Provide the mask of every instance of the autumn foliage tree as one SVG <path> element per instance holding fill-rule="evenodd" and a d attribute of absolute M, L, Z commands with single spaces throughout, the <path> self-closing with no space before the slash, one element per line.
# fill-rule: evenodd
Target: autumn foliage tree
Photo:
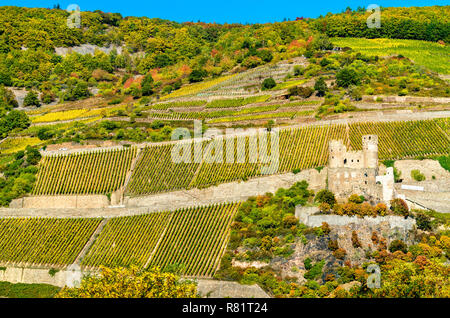
<path fill-rule="evenodd" d="M 134 266 L 129 268 L 122 268 L 110 269 L 102 266 L 99 276 L 88 276 L 83 279 L 79 288 L 64 288 L 57 294 L 56 298 L 193 298 L 197 297 L 196 285 L 189 281 L 182 281 L 175 274 L 162 272 L 157 267 L 149 270 L 141 270 Z"/>

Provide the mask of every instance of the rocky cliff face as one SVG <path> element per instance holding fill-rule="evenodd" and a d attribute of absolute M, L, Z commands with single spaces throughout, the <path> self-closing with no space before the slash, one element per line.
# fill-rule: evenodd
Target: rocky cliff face
<path fill-rule="evenodd" d="M 289 259 L 275 259 L 271 262 L 270 266 L 281 271 L 283 277 L 296 277 L 299 283 L 307 282 L 303 275 L 308 271 L 305 267 L 305 261 L 308 257 L 314 263 L 324 261 L 323 271 L 320 278 L 324 281 L 327 274 L 333 274 L 338 276 L 335 268 L 349 262 L 353 265 L 360 265 L 371 260 L 368 254 L 377 250 L 378 246 L 373 239 L 375 232 L 379 242 L 384 238 L 387 248 L 393 240 L 401 240 L 409 245 L 417 243 L 417 233 L 415 229 L 407 230 L 403 227 L 396 227 L 392 228 L 388 222 L 382 222 L 378 224 L 369 223 L 363 224 L 350 224 L 342 226 L 333 226 L 329 234 L 318 237 L 313 234 L 309 234 L 305 237 L 309 240 L 306 244 L 298 241 L 295 245 L 295 250 Z M 346 250 L 346 255 L 344 259 L 337 259 L 329 248 L 329 241 L 337 241 L 339 248 Z M 354 231 L 361 247 L 354 245 Z"/>

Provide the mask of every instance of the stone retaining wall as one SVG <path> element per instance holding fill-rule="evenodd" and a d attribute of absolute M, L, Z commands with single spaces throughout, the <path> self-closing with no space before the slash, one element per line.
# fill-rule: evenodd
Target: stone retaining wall
<path fill-rule="evenodd" d="M 316 191 L 322 189 L 326 186 L 327 169 L 325 168 L 319 173 L 316 169 L 304 170 L 297 174 L 290 173 L 281 175 L 277 175 L 255 178 L 245 182 L 234 182 L 220 185 L 204 189 L 195 189 L 166 193 L 162 193 L 149 196 L 135 197 L 126 197 L 124 201 L 126 206 L 130 208 L 135 207 L 147 207 L 153 211 L 175 210 L 181 208 L 208 205 L 219 203 L 244 201 L 253 196 L 262 195 L 268 192 L 274 192 L 281 188 L 287 188 L 305 179 L 309 184 L 309 188 Z"/>
<path fill-rule="evenodd" d="M 25 197 L 20 199 L 14 200 L 10 203 L 10 208 L 19 209 L 83 209 L 104 208 L 109 206 L 110 204 L 108 197 L 103 195 L 75 195 L 71 196 L 45 196 Z"/>
<path fill-rule="evenodd" d="M 73 208 L 65 209 L 66 208 L 52 209 L 45 208 L 43 209 L 22 209 L 4 208 L 0 208 L 0 214 L 1 218 L 30 218 L 34 217 L 49 218 L 107 218 L 131 216 L 147 214 L 155 211 L 149 208 L 127 208 L 123 207 L 117 208 L 108 208 L 92 209 L 77 209 Z"/>
<path fill-rule="evenodd" d="M 59 287 L 69 286 L 70 287 L 78 286 L 84 274 L 85 275 L 90 274 L 90 272 L 82 272 L 77 268 L 57 271 L 54 275 L 50 275 L 50 270 L 47 268 L 35 268 L 13 267 L 8 267 L 5 269 L 0 271 L 0 281 L 6 281 L 15 284 L 19 283 L 32 284 L 47 284 Z"/>
<path fill-rule="evenodd" d="M 377 226 L 383 223 L 388 223 L 391 229 L 400 228 L 406 232 L 413 230 L 416 224 L 416 220 L 411 218 L 405 219 L 404 217 L 396 216 L 374 217 L 366 217 L 362 218 L 355 216 L 351 217 L 347 216 L 329 215 L 313 215 L 318 212 L 318 209 L 314 207 L 306 207 L 298 206 L 296 209 L 296 217 L 299 218 L 300 222 L 311 227 L 320 227 L 324 222 L 329 224 L 331 226 L 346 226 L 350 224 L 354 224 L 358 226 L 368 226 L 370 227 Z"/>
<path fill-rule="evenodd" d="M 211 298 L 269 298 L 268 294 L 258 285 L 242 285 L 236 282 L 221 281 L 207 280 L 198 280 L 198 292 L 202 297 Z"/>

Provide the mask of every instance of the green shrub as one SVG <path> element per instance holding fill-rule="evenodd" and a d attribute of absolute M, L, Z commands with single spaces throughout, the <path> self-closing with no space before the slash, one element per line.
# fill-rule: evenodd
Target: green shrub
<path fill-rule="evenodd" d="M 316 195 L 314 200 L 318 203 L 326 203 L 330 205 L 330 207 L 333 207 L 336 202 L 336 200 L 335 196 L 331 191 L 327 190 L 320 190 Z"/>
<path fill-rule="evenodd" d="M 360 83 L 360 78 L 359 76 L 354 69 L 346 67 L 343 67 L 336 75 L 336 82 L 338 86 L 346 88 L 352 85 L 359 85 Z"/>
<path fill-rule="evenodd" d="M 420 182 L 425 180 L 426 179 L 424 175 L 418 170 L 412 170 L 411 173 L 411 177 L 416 181 Z"/>
<path fill-rule="evenodd" d="M 422 230 L 427 231 L 431 231 L 432 229 L 431 217 L 422 212 L 418 212 L 415 216 L 417 227 Z"/>
<path fill-rule="evenodd" d="M 317 279 L 321 276 L 325 262 L 324 260 L 321 261 L 316 263 L 311 267 L 309 271 L 304 274 L 304 278 L 308 279 L 309 280 L 313 280 Z M 305 267 L 306 269 L 306 265 L 305 263 Z"/>
<path fill-rule="evenodd" d="M 389 251 L 392 253 L 396 252 L 397 251 L 401 251 L 406 254 L 408 250 L 408 248 L 406 244 L 401 240 L 395 240 L 393 241 L 392 241 L 389 247 Z"/>
<path fill-rule="evenodd" d="M 390 202 L 391 206 L 391 208 L 390 208 L 394 213 L 394 214 L 407 217 L 409 214 L 409 209 L 407 204 L 404 200 L 400 199 L 395 199 Z"/>
<path fill-rule="evenodd" d="M 274 79 L 272 78 L 268 78 L 264 80 L 262 84 L 262 90 L 266 90 L 274 88 L 276 85 L 276 83 Z"/>
<path fill-rule="evenodd" d="M 328 90 L 327 84 L 326 83 L 323 77 L 319 77 L 316 81 L 314 87 L 314 88 L 317 92 L 317 96 L 325 96 L 325 94 Z"/>

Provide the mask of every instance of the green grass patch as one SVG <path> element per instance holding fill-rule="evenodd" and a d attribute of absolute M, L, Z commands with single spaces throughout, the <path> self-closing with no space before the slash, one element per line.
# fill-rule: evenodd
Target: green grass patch
<path fill-rule="evenodd" d="M 437 157 L 437 159 L 441 166 L 445 169 L 450 172 L 450 155 L 446 155 L 448 156 L 443 156 Z"/>
<path fill-rule="evenodd" d="M 278 84 L 273 88 L 270 90 L 279 90 L 288 89 L 292 87 L 304 84 L 308 80 L 302 79 L 300 80 L 294 80 L 288 81 L 281 83 Z"/>
<path fill-rule="evenodd" d="M 0 297 L 15 298 L 52 298 L 59 292 L 60 288 L 55 286 L 44 284 L 24 284 L 20 283 L 18 284 L 14 284 L 7 282 L 0 282 Z"/>
<path fill-rule="evenodd" d="M 249 104 L 266 102 L 271 96 L 269 95 L 263 95 L 261 96 L 254 96 L 246 98 L 226 99 L 222 99 L 214 100 L 207 104 L 206 108 L 220 108 L 237 107 L 244 106 Z"/>

